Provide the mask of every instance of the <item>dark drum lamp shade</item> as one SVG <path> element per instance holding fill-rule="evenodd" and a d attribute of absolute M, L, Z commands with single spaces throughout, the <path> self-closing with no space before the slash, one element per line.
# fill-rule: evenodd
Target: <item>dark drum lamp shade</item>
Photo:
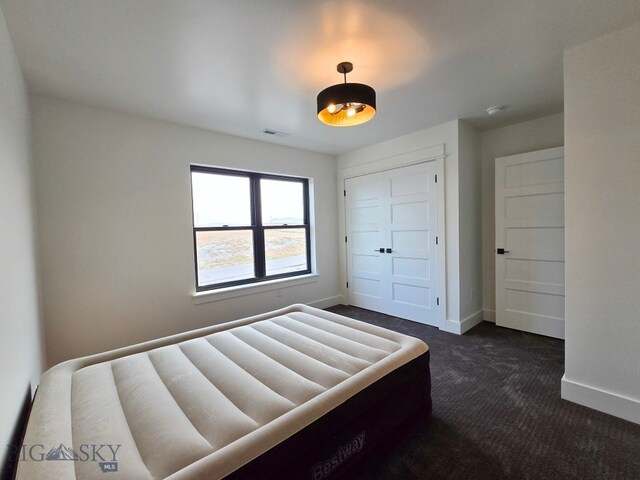
<path fill-rule="evenodd" d="M 346 82 L 346 74 L 353 70 L 353 65 L 347 61 L 337 65 L 337 70 L 344 75 L 345 82 L 331 86 L 321 91 L 317 97 L 317 116 L 320 121 L 331 126 L 352 126 L 364 123 L 372 119 L 376 114 L 376 91 L 371 87 L 364 84 Z"/>

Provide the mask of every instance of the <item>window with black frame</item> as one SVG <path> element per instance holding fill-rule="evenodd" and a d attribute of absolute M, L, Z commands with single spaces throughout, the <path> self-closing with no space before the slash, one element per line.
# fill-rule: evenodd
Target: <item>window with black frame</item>
<path fill-rule="evenodd" d="M 311 273 L 310 248 L 309 187 L 307 179 L 198 166 L 192 166 L 191 170 L 196 283 L 197 291 L 202 291 Z"/>

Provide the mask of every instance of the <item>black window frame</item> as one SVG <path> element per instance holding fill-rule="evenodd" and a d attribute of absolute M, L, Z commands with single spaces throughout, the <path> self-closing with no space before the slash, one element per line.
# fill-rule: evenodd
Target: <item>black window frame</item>
<path fill-rule="evenodd" d="M 190 165 L 193 240 L 196 292 L 202 292 L 242 285 L 254 284 L 284 278 L 300 276 L 312 273 L 311 258 L 311 239 L 309 182 L 308 178 L 271 174 L 197 165 Z M 195 223 L 195 208 L 193 194 L 193 172 L 245 177 L 249 179 L 250 187 L 251 225 L 235 226 L 198 227 Z M 198 268 L 197 233 L 203 231 L 232 231 L 239 230 L 252 231 L 254 260 L 254 278 L 249 278 L 200 286 Z M 262 205 L 260 179 L 286 181 L 300 183 L 303 187 L 303 224 L 290 224 L 262 225 Z M 273 275 L 266 275 L 266 260 L 265 231 L 271 229 L 275 230 L 288 229 L 305 229 L 307 269 L 293 272 L 289 272 Z"/>

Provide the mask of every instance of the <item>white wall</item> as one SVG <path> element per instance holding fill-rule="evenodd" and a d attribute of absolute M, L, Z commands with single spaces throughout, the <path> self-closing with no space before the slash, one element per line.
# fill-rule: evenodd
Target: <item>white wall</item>
<path fill-rule="evenodd" d="M 566 266 L 566 368 L 562 391 L 564 398 L 640 423 L 640 47 L 640 22 L 631 27 L 565 51 L 565 131 L 566 137 L 565 168 Z"/>
<path fill-rule="evenodd" d="M 560 146 L 564 145 L 564 117 L 562 113 L 483 132 L 481 136 L 482 166 L 482 214 L 483 286 L 483 301 L 485 312 L 485 320 L 495 321 L 495 167 L 495 158 Z"/>
<path fill-rule="evenodd" d="M 339 303 L 337 262 L 333 261 L 338 240 L 336 229 L 336 172 L 335 157 L 235 137 L 33 95 L 32 102 L 35 170 L 42 266 L 42 282 L 49 365 L 75 357 L 266 311 L 297 302 L 311 303 L 324 300 L 320 306 Z M 318 282 L 197 305 L 191 295 L 195 292 L 189 163 L 205 164 L 311 177 L 315 194 L 315 230 L 319 277 Z"/>
<path fill-rule="evenodd" d="M 12 439 L 20 413 L 30 389 L 35 388 L 41 372 L 43 355 L 39 314 L 33 224 L 29 121 L 26 91 L 20 69 L 7 31 L 3 14 L 0 9 L 0 263 L 2 270 L 0 277 L 0 391 L 1 398 L 0 419 L 0 461 L 5 457 L 5 447 Z"/>
<path fill-rule="evenodd" d="M 459 169 L 459 227 L 460 271 L 459 277 L 460 311 L 460 320 L 464 323 L 476 324 L 483 319 L 482 280 L 482 199 L 480 133 L 476 130 L 463 122 L 459 122 Z"/>
<path fill-rule="evenodd" d="M 401 156 L 437 145 L 444 144 L 445 192 L 446 282 L 447 295 L 445 329 L 459 333 L 473 326 L 470 322 L 464 327 L 460 322 L 466 318 L 462 314 L 474 308 L 471 304 L 462 306 L 465 311 L 461 311 L 460 284 L 466 290 L 480 290 L 481 257 L 474 254 L 474 241 L 468 239 L 469 234 L 480 238 L 479 219 L 474 219 L 475 212 L 480 213 L 480 209 L 470 205 L 474 203 L 480 206 L 480 176 L 462 174 L 465 187 L 474 184 L 471 189 L 461 194 L 460 190 L 461 180 L 459 172 L 459 150 L 464 148 L 462 166 L 472 172 L 479 169 L 480 159 L 476 131 L 460 121 L 456 120 L 343 154 L 338 156 L 338 174 L 345 169 L 352 169 L 359 166 L 365 171 L 368 165 L 386 159 L 390 165 Z M 345 283 L 346 259 L 341 254 L 341 284 Z M 464 258 L 468 265 L 461 267 L 461 243 L 465 245 Z M 460 274 L 462 270 L 471 272 L 471 277 L 462 282 Z M 460 230 L 461 217 L 473 224 Z M 341 234 L 345 235 L 343 219 L 340 224 Z M 481 309 L 480 300 L 476 308 Z M 478 231 L 472 232 L 476 226 Z M 345 249 L 342 244 L 341 253 Z M 481 321 L 481 317 L 473 320 Z M 461 234 L 465 236 L 461 241 Z"/>

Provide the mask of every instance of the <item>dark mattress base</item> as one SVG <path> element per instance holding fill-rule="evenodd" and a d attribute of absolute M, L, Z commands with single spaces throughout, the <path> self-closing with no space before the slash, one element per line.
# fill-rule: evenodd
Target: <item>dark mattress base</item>
<path fill-rule="evenodd" d="M 344 478 L 352 466 L 372 452 L 375 446 L 382 443 L 397 427 L 412 420 L 418 421 L 429 418 L 431 414 L 431 384 L 428 351 L 379 380 L 297 433 L 226 477 L 233 480 L 248 479 L 308 479 L 315 480 Z"/>

